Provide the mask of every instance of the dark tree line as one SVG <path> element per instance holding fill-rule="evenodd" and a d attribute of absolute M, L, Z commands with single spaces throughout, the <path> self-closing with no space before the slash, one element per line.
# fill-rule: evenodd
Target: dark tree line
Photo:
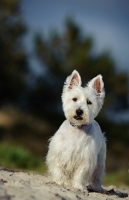
<path fill-rule="evenodd" d="M 38 59 L 41 61 L 42 65 L 46 72 L 44 76 L 39 78 L 35 89 L 30 96 L 30 105 L 32 105 L 31 109 L 35 113 L 41 114 L 42 118 L 44 116 L 49 119 L 51 117 L 56 120 L 58 119 L 53 116 L 59 117 L 63 114 L 59 112 L 61 107 L 61 95 L 63 84 L 66 78 L 74 69 L 78 70 L 82 77 L 84 83 L 86 83 L 95 76 L 99 74 L 102 74 L 104 80 L 106 92 L 105 109 L 106 109 L 112 106 L 114 110 L 127 109 L 128 105 L 127 100 L 127 94 L 128 88 L 127 84 L 128 82 L 128 78 L 126 74 L 124 73 L 117 74 L 115 68 L 115 64 L 112 58 L 109 53 L 104 52 L 99 55 L 95 56 L 93 53 L 93 39 L 85 34 L 83 32 L 77 24 L 73 20 L 67 19 L 65 25 L 65 30 L 63 34 L 59 34 L 58 32 L 53 32 L 48 39 L 40 35 L 35 35 L 35 48 L 34 50 L 36 54 Z M 105 116 L 104 111 L 100 115 Z"/>
<path fill-rule="evenodd" d="M 22 42 L 23 37 L 26 32 L 26 28 L 22 21 L 22 18 L 19 1 L 15 0 L 1 0 L 0 3 L 0 92 L 1 96 L 0 101 L 1 104 L 16 103 L 20 97 L 22 92 L 24 89 L 25 85 L 25 81 L 24 77 L 27 72 L 27 63 L 26 54 L 22 44 L 23 40 Z"/>

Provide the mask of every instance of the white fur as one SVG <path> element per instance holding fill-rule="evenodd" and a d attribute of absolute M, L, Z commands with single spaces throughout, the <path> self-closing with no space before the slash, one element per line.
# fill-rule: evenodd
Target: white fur
<path fill-rule="evenodd" d="M 64 86 L 62 95 L 63 107 L 65 115 L 67 119 L 63 123 L 55 134 L 50 140 L 49 149 L 46 159 L 47 166 L 53 180 L 59 184 L 68 185 L 80 189 L 85 189 L 88 184 L 96 191 L 102 191 L 101 185 L 101 181 L 105 171 L 106 148 L 106 144 L 104 136 L 98 124 L 94 119 L 99 112 L 102 106 L 105 95 L 104 88 L 104 84 L 102 80 L 102 76 L 100 75 L 91 80 L 85 88 L 81 87 L 81 78 L 78 72 L 75 69 L 72 74 L 67 78 Z M 77 109 L 83 110 L 82 119 L 77 121 L 74 117 Z M 73 126 L 69 123 L 71 122 L 77 126 Z M 72 101 L 75 97 L 78 101 Z M 92 104 L 87 104 L 88 101 L 92 102 Z M 83 126 L 82 124 L 87 124 Z"/>

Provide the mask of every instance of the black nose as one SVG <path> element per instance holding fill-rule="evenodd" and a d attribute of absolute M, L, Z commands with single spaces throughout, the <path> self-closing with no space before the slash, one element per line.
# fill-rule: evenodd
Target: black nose
<path fill-rule="evenodd" d="M 81 116 L 83 114 L 83 110 L 79 109 L 77 109 L 76 112 L 77 116 Z"/>

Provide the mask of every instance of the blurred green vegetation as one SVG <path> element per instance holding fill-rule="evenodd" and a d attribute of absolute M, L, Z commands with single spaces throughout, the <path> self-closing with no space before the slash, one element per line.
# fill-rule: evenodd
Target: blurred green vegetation
<path fill-rule="evenodd" d="M 46 171 L 46 167 L 44 161 L 44 160 L 37 156 L 33 154 L 28 150 L 22 147 L 16 145 L 16 146 L 8 144 L 9 143 L 3 143 L 1 144 L 0 145 L 0 165 L 6 167 L 19 169 L 23 169 L 36 171 L 40 171 L 44 172 Z"/>
<path fill-rule="evenodd" d="M 119 170 L 111 173 L 107 173 L 103 180 L 104 185 L 108 185 L 111 184 L 117 186 L 128 185 L 129 187 L 129 174 L 128 170 L 122 169 Z"/>
<path fill-rule="evenodd" d="M 118 73 L 116 70 L 116 65 L 110 52 L 102 52 L 98 54 L 94 54 L 94 42 L 93 38 L 82 30 L 76 22 L 72 19 L 67 18 L 64 24 L 64 28 L 61 34 L 58 30 L 51 32 L 45 38 L 44 33 L 35 34 L 32 42 L 34 47 L 31 53 L 28 55 L 24 46 L 24 39 L 29 29 L 25 24 L 22 13 L 20 0 L 0 0 L 0 59 L 0 92 L 1 96 L 0 101 L 0 166 L 6 167 L 19 168 L 44 172 L 46 170 L 44 162 L 44 159 L 48 149 L 48 140 L 56 131 L 64 119 L 61 102 L 61 94 L 64 82 L 66 78 L 74 69 L 78 70 L 82 78 L 83 83 L 87 83 L 91 79 L 98 74 L 102 74 L 105 86 L 106 94 L 105 102 L 102 110 L 97 119 L 102 129 L 106 134 L 107 142 L 107 175 L 105 179 L 105 183 L 116 184 L 122 183 L 129 184 L 129 180 L 127 172 L 127 168 L 129 155 L 129 123 L 115 123 L 107 114 L 107 110 L 112 110 L 116 115 L 121 111 L 126 111 L 129 109 L 128 94 L 128 84 L 129 78 L 125 72 Z M 34 56 L 40 64 L 44 72 L 37 77 L 30 71 L 28 60 Z"/>

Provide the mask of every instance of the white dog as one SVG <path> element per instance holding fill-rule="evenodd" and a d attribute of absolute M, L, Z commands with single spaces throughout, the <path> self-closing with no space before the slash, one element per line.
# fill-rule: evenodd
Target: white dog
<path fill-rule="evenodd" d="M 50 140 L 49 150 L 46 158 L 46 162 L 48 167 L 49 173 L 51 174 L 53 181 L 59 184 L 71 186 L 75 188 L 81 189 L 85 189 L 88 184 L 91 186 L 94 191 L 102 191 L 101 185 L 101 181 L 105 171 L 106 147 L 105 137 L 101 131 L 100 127 L 94 119 L 98 114 L 102 106 L 105 95 L 104 88 L 104 84 L 102 80 L 102 76 L 99 75 L 91 80 L 85 88 L 81 87 L 81 78 L 78 72 L 75 69 L 72 74 L 67 78 L 64 86 L 62 95 L 63 107 L 64 112 L 67 119 L 63 123 L 55 134 Z"/>

